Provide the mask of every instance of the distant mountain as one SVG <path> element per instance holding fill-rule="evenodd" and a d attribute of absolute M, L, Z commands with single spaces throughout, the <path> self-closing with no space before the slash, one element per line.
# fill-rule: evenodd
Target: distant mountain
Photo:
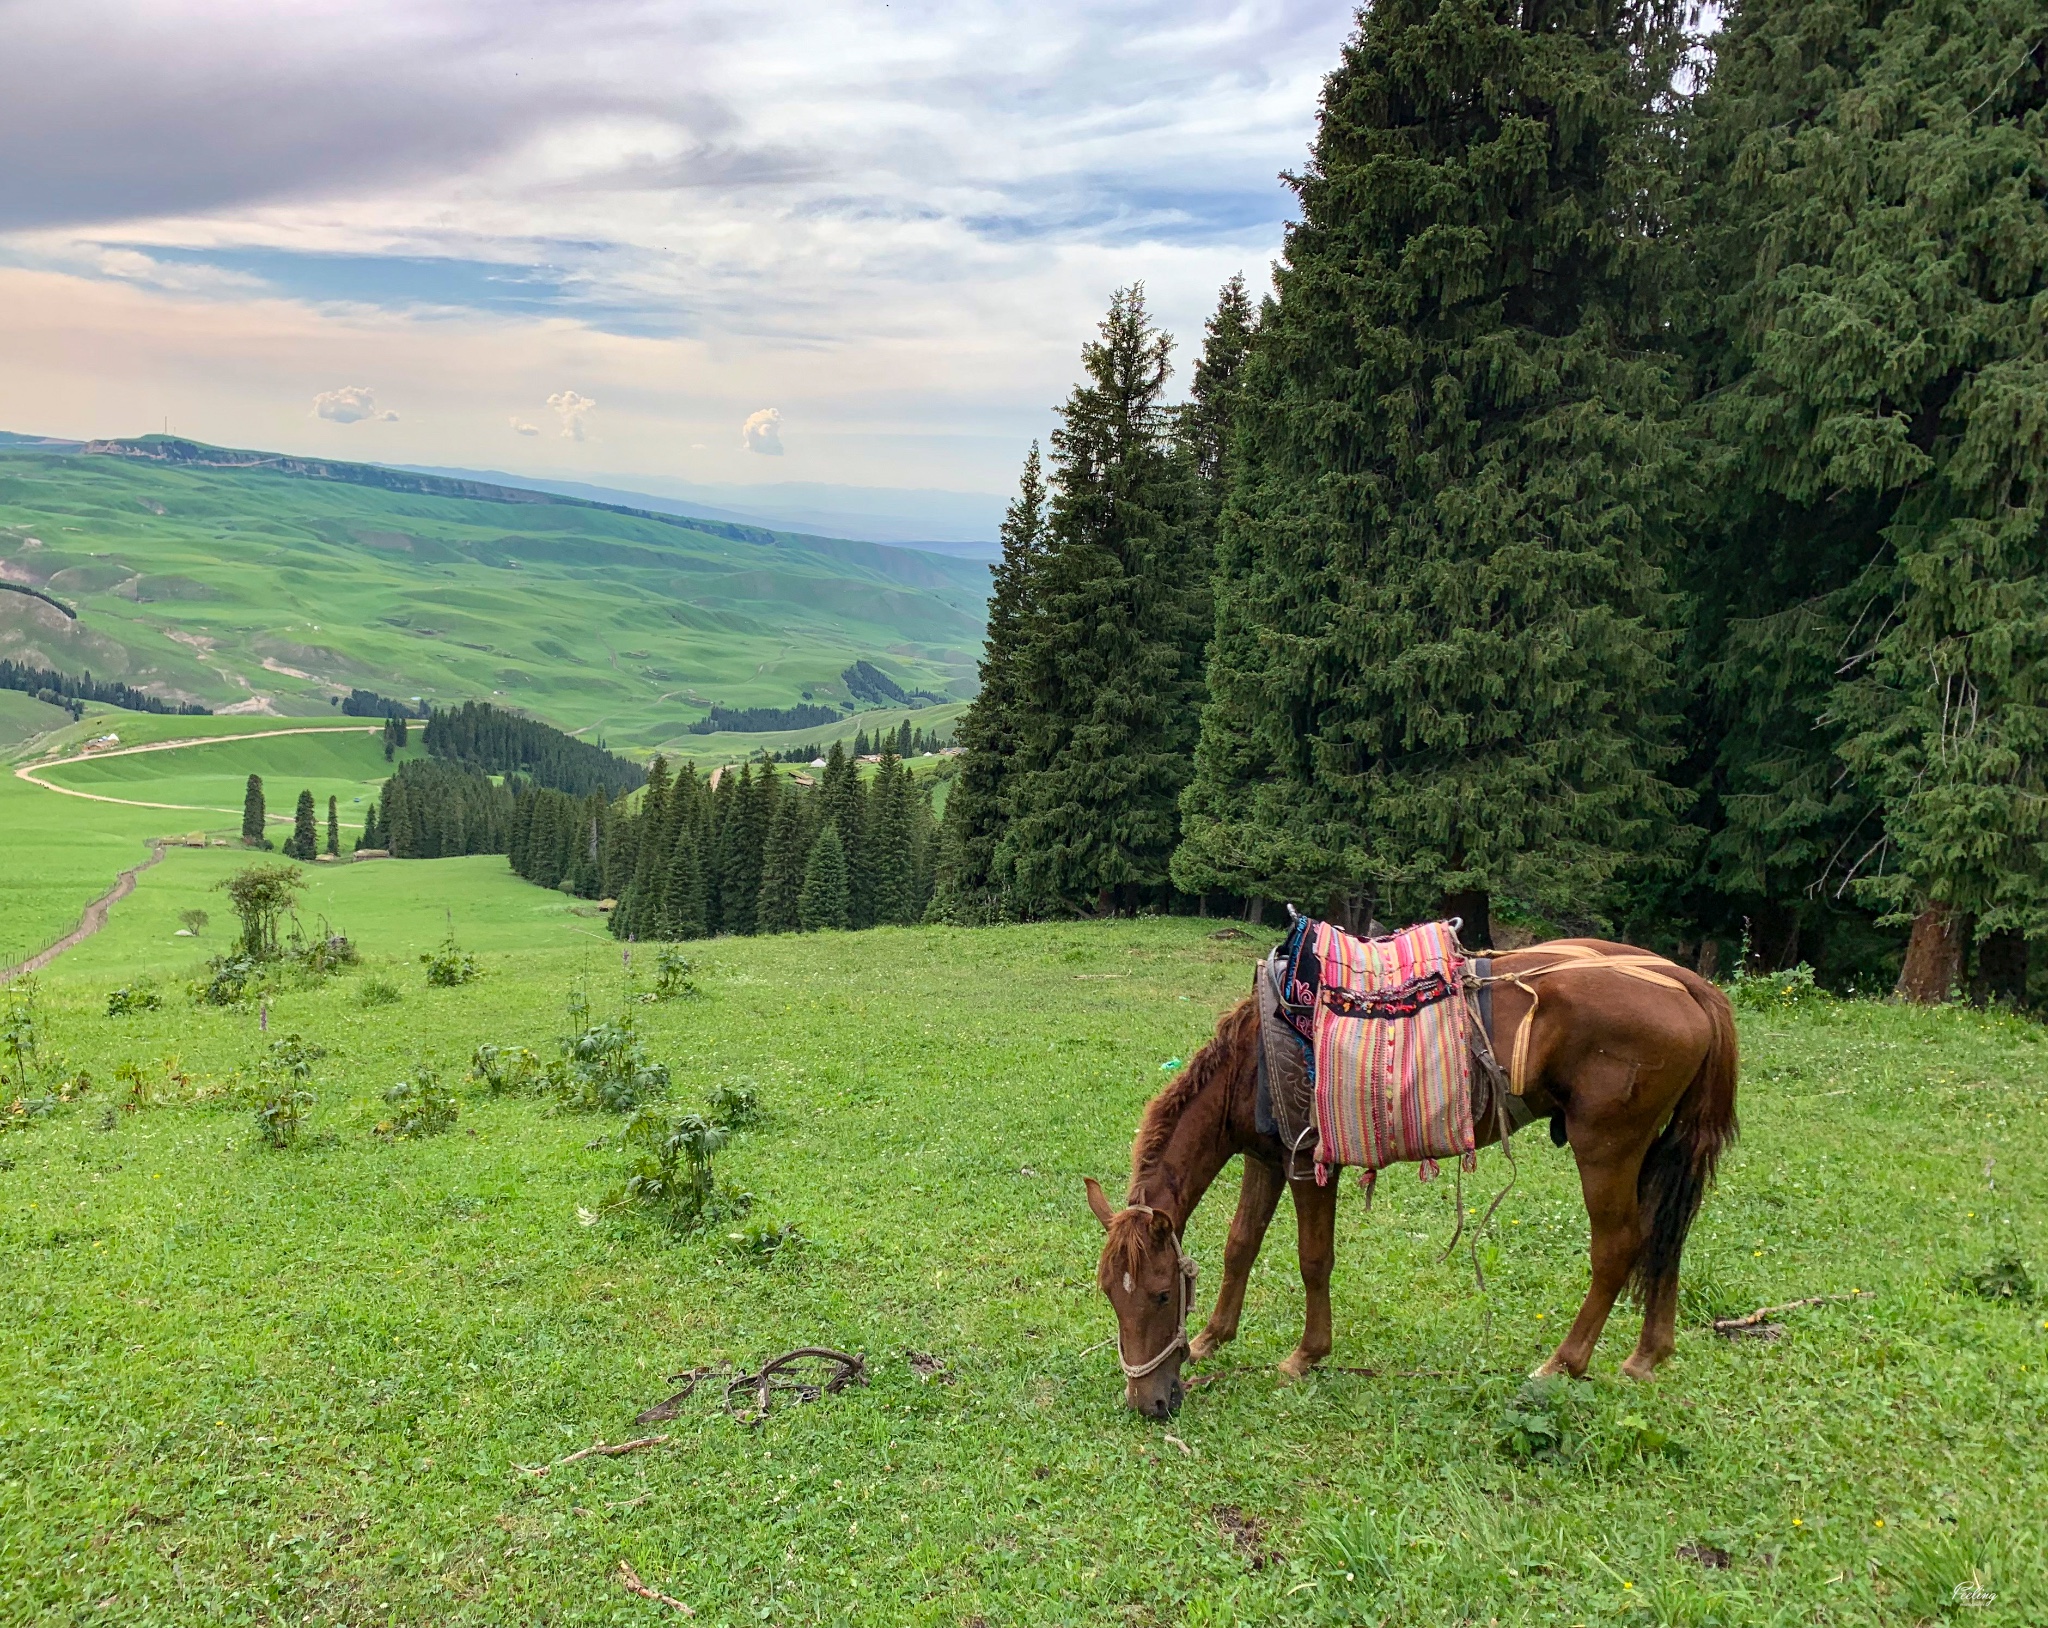
<path fill-rule="evenodd" d="M 935 490 L 855 487 L 812 483 L 781 483 L 761 486 L 701 485 L 658 477 L 610 476 L 617 485 L 437 466 L 396 466 L 424 473 L 544 491 L 659 512 L 873 542 L 968 559 L 993 561 L 1001 555 L 997 538 L 1006 500 L 988 495 Z"/>
<path fill-rule="evenodd" d="M 492 480 L 216 447 L 171 436 L 49 445 L 29 436 L 0 441 L 0 578 L 60 599 L 78 618 L 35 596 L 0 592 L 0 655 L 236 710 L 319 711 L 355 687 L 443 701 L 490 698 L 629 747 L 673 739 L 717 703 L 730 707 L 854 704 L 843 675 L 856 662 L 869 662 L 903 689 L 964 698 L 973 692 L 989 582 L 985 565 L 926 552 L 655 510 Z"/>

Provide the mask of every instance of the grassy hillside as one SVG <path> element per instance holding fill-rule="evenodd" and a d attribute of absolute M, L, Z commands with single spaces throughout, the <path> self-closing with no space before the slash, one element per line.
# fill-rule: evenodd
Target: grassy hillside
<path fill-rule="evenodd" d="M 700 998 L 650 1006 L 593 924 L 484 859 L 355 866 L 316 874 L 317 906 L 365 947 L 363 970 L 253 1010 L 192 1009 L 179 989 L 204 949 L 170 931 L 229 855 L 173 854 L 100 936 L 44 975 L 40 1038 L 94 1089 L 0 1140 L 0 1621 L 650 1623 L 673 1615 L 618 1588 L 620 1561 L 713 1624 L 1751 1624 L 2038 1623 L 2048 1607 L 2041 1523 L 2048 1342 L 2042 1307 L 1982 1298 L 1957 1278 L 2011 1253 L 2040 1265 L 2048 1160 L 2030 1127 L 2044 1050 L 2038 1029 L 1961 1012 L 1820 1003 L 1743 1015 L 1743 1130 L 1689 1249 L 1678 1358 L 1648 1387 L 1618 1378 L 1634 1319 L 1620 1313 L 1587 1381 L 1550 1403 L 1565 1450 L 1533 1461 L 1507 1446 L 1514 1396 L 1583 1289 L 1585 1223 L 1571 1162 L 1533 1130 L 1484 1250 L 1487 1298 L 1461 1262 L 1438 1263 L 1453 1185 L 1390 1171 L 1369 1211 L 1348 1191 L 1339 1218 L 1334 1369 L 1292 1386 L 1272 1372 L 1300 1329 L 1291 1222 L 1283 1212 L 1252 1281 L 1242 1332 L 1164 1429 L 1123 1411 L 1081 1176 L 1116 1177 L 1140 1106 L 1244 989 L 1255 944 L 1214 942 L 1195 921 L 831 935 L 694 945 Z M 580 1223 L 619 1179 L 618 1121 L 466 1086 L 454 1131 L 417 1143 L 379 1137 L 387 1087 L 427 1063 L 454 1082 L 480 1040 L 552 1049 L 577 984 L 600 1016 L 628 1010 L 688 1109 L 725 1083 L 756 1090 L 767 1117 L 718 1156 L 717 1176 L 803 1240 L 769 1261 L 718 1231 L 681 1241 L 626 1219 Z M 722 1409 L 724 1370 L 811 1341 L 866 1352 L 873 1382 L 743 1427 Z M 259 1148 L 247 1086 L 269 1040 L 293 1031 L 326 1046 L 301 1147 Z M 429 990 L 414 957 L 443 934 L 445 908 L 486 966 L 472 986 Z M 1777 1341 L 1716 1338 L 1709 1317 L 1852 1288 L 1863 1297 L 1784 1313 Z M 1231 1203 L 1228 1176 L 1189 1229 L 1208 1307 Z M 161 1011 L 107 1018 L 106 992 L 145 975 L 159 981 Z M 633 1422 L 695 1367 L 715 1370 L 670 1423 Z M 531 1474 L 590 1442 L 666 1441 Z M 132 1111 L 112 1101 L 120 1064 L 142 1081 Z M 362 1005 L 370 978 L 397 986 L 397 1005 Z M 1489 1152 L 1468 1203 L 1503 1178 Z"/>
<path fill-rule="evenodd" d="M 175 450 L 184 462 L 0 447 L 0 578 L 36 587 L 80 614 L 19 593 L 0 593 L 0 655 L 124 680 L 178 698 L 291 713 L 326 709 L 331 695 L 355 686 L 446 701 L 497 697 L 567 728 L 601 733 L 617 746 L 654 746 L 705 714 L 710 703 L 777 705 L 844 699 L 838 673 L 858 656 L 875 662 L 907 688 L 963 696 L 971 691 L 987 586 L 986 567 L 898 549 L 629 513 L 530 492 L 500 502 L 491 488 L 444 482 L 432 493 L 358 481 L 433 482 L 354 466 L 306 466 L 348 474 L 327 480 L 283 467 L 207 467 L 190 443 L 127 443 Z"/>
<path fill-rule="evenodd" d="M 64 709 L 47 705 L 26 694 L 10 690 L 0 690 L 0 753 L 19 746 L 39 736 L 69 726 L 73 720 Z"/>

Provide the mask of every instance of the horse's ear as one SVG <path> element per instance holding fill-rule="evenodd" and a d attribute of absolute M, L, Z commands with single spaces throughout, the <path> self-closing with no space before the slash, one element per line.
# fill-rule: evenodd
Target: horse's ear
<path fill-rule="evenodd" d="M 1114 1214 L 1114 1210 L 1098 1182 L 1090 1176 L 1084 1180 L 1089 1206 L 1105 1229 L 1109 1228 Z"/>

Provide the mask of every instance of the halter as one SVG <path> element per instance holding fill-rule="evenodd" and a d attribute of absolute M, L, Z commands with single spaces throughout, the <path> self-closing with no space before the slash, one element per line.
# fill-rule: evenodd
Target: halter
<path fill-rule="evenodd" d="M 1177 1354 L 1192 1351 L 1185 1329 L 1186 1320 L 1193 1303 L 1199 1267 L 1182 1245 L 1178 1231 L 1172 1235 L 1177 1257 L 1176 1285 L 1178 1302 L 1175 1323 L 1175 1334 L 1171 1342 L 1147 1362 L 1135 1366 L 1125 1357 L 1121 1326 L 1117 1336 L 1117 1350 L 1120 1367 L 1127 1379 L 1135 1380 L 1149 1376 Z M 1151 1205 L 1126 1205 L 1127 1210 L 1151 1218 L 1159 1213 Z"/>

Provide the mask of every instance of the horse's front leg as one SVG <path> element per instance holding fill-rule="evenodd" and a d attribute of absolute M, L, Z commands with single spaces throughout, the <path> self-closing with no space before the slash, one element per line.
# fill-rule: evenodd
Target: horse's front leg
<path fill-rule="evenodd" d="M 1282 1373 L 1294 1379 L 1305 1375 L 1328 1355 L 1333 1345 L 1329 1287 L 1334 1260 L 1334 1228 L 1338 1184 L 1334 1178 L 1321 1187 L 1311 1179 L 1290 1182 L 1297 1216 L 1299 1264 L 1306 1298 L 1303 1338 L 1295 1351 L 1279 1365 Z"/>
<path fill-rule="evenodd" d="M 1257 1258 L 1284 1184 L 1277 1169 L 1248 1154 L 1244 1157 L 1240 1197 L 1225 1246 L 1223 1273 L 1215 1308 L 1207 1324 L 1192 1342 L 1191 1355 L 1196 1361 L 1207 1358 L 1237 1335 L 1250 1271 Z"/>

